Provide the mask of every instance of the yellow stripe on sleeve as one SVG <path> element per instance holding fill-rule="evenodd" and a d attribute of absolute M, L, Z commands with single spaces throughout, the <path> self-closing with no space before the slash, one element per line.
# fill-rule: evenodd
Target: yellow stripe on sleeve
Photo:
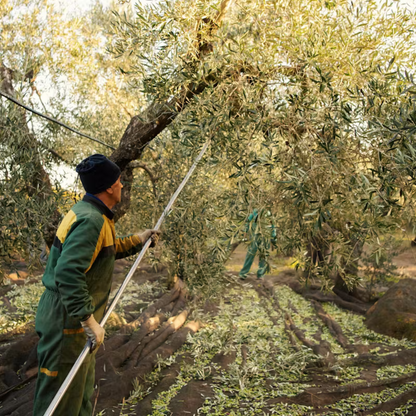
<path fill-rule="evenodd" d="M 103 223 L 94 253 L 93 254 L 89 267 L 85 271 L 86 274 L 91 268 L 98 255 L 102 249 L 102 248 L 107 247 L 114 246 L 115 232 L 110 222 L 104 214 L 103 217 L 104 221 Z"/>
<path fill-rule="evenodd" d="M 59 226 L 56 236 L 60 241 L 63 244 L 70 229 L 72 225 L 76 222 L 77 218 L 75 213 L 72 210 L 68 212 Z"/>
<path fill-rule="evenodd" d="M 58 375 L 58 371 L 51 371 L 46 368 L 42 368 L 41 367 L 40 372 L 46 374 L 48 376 L 52 377 L 56 377 Z"/>
<path fill-rule="evenodd" d="M 121 238 L 117 238 L 116 241 L 116 251 L 117 253 L 121 253 L 126 252 L 134 247 L 135 247 L 141 243 L 140 238 L 136 235 L 132 235 L 132 236 Z"/>

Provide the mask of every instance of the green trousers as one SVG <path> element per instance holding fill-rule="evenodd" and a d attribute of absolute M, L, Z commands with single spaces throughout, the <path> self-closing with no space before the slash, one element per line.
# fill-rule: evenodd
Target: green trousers
<path fill-rule="evenodd" d="M 240 278 L 245 278 L 249 272 L 253 263 L 260 244 L 263 243 L 265 246 L 266 250 L 260 251 L 259 256 L 259 267 L 257 273 L 257 278 L 259 279 L 263 277 L 269 270 L 269 265 L 267 259 L 267 255 L 268 251 L 265 242 L 261 241 L 259 237 L 257 237 L 252 239 L 252 241 L 248 249 L 243 267 L 239 274 Z"/>
<path fill-rule="evenodd" d="M 36 318 L 36 330 L 40 337 L 38 348 L 38 357 L 39 367 L 35 395 L 33 416 L 43 416 L 82 350 L 87 340 L 84 332 L 77 321 L 67 317 L 65 309 L 62 304 L 58 293 L 46 289 L 40 301 Z M 94 391 L 95 371 L 95 353 L 88 355 L 61 401 L 54 415 L 59 416 L 91 416 L 93 408 L 90 399 Z"/>

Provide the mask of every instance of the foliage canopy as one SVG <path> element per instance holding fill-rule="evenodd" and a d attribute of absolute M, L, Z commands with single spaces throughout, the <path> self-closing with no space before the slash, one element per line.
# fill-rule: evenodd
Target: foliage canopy
<path fill-rule="evenodd" d="M 363 1 L 247 0 L 240 2 L 175 0 L 149 5 L 115 6 L 112 15 L 97 6 L 90 14 L 96 17 L 88 27 L 84 19 L 64 20 L 68 31 L 62 31 L 75 53 L 71 54 L 63 40 L 45 50 L 43 41 L 38 37 L 31 49 L 45 53 L 41 67 L 50 82 L 61 77 L 71 103 L 69 111 L 66 101 L 50 99 L 50 108 L 89 131 L 98 132 L 116 146 L 127 120 L 121 113 L 135 114 L 150 106 L 160 109 L 174 102 L 175 119 L 147 147 L 133 176 L 130 212 L 117 224 L 120 230 L 149 226 L 160 212 L 198 148 L 208 137 L 212 137 L 211 151 L 200 171 L 184 193 L 166 224 L 167 257 L 175 264 L 174 271 L 197 276 L 197 280 L 220 271 L 230 243 L 241 239 L 245 219 L 255 207 L 270 211 L 277 228 L 279 251 L 298 253 L 298 265 L 304 269 L 306 277 L 337 277 L 351 286 L 356 284 L 357 261 L 365 242 L 370 241 L 375 248 L 372 254 L 377 262 L 383 249 L 380 237 L 412 224 L 414 183 L 416 115 L 414 105 L 416 89 L 411 73 L 415 55 L 415 15 L 400 1 Z M 39 147 L 46 144 L 72 162 L 94 149 L 89 145 L 67 146 L 67 136 L 50 127 L 35 124 Z M 11 46 L 2 61 L 24 72 L 24 53 Z M 176 99 L 188 91 L 193 91 L 193 98 L 180 103 Z M 260 220 L 258 232 L 267 234 L 267 223 Z M 12 109 L 2 102 L 3 120 Z M 39 13 L 51 5 L 45 0 L 39 8 Z M 2 138 L 5 148 L 10 149 L 12 144 Z M 22 89 L 19 93 L 28 99 L 29 93 Z M 20 1 L 28 8 L 33 3 Z"/>

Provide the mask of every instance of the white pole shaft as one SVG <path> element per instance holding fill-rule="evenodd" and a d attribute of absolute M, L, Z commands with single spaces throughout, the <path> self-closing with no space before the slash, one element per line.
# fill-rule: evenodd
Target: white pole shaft
<path fill-rule="evenodd" d="M 55 396 L 45 413 L 44 416 L 52 416 L 63 396 L 69 387 L 74 378 L 90 350 L 91 345 L 91 341 L 88 340 L 77 360 Z M 151 243 L 151 239 L 148 239 L 144 245 L 140 253 L 112 301 L 100 323 L 100 326 L 103 327 L 114 309 L 118 301 L 136 270 L 144 256 Z M 171 208 L 192 174 L 201 158 L 202 158 L 209 145 L 210 139 L 205 144 L 185 177 L 171 198 L 168 204 L 165 208 L 154 229 L 159 230 L 161 225 L 168 214 Z"/>

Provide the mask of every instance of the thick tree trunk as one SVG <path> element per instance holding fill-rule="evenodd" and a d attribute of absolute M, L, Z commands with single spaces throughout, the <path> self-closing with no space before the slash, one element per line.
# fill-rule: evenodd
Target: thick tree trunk
<path fill-rule="evenodd" d="M 341 275 L 338 273 L 335 279 L 335 284 L 333 290 L 336 294 L 344 300 L 350 302 L 357 302 L 363 303 L 368 301 L 364 292 L 357 287 L 349 288 Z M 345 270 L 346 274 L 351 275 L 357 275 L 358 271 L 358 260 L 361 256 L 363 249 L 364 242 L 350 237 L 350 243 L 353 248 L 351 253 L 350 259 L 355 259 L 349 261 L 345 266 Z"/>
<path fill-rule="evenodd" d="M 347 302 L 353 303 L 357 302 L 362 304 L 368 302 L 364 292 L 357 287 L 349 288 L 345 281 L 343 276 L 348 275 L 356 276 L 358 272 L 358 260 L 362 253 L 364 242 L 352 236 L 344 235 L 346 239 L 349 239 L 349 245 L 351 248 L 352 252 L 348 259 L 344 258 L 342 260 L 344 270 L 344 274 L 338 273 L 332 277 L 334 283 L 333 292 L 343 300 Z M 324 224 L 327 226 L 313 236 L 308 238 L 306 250 L 308 259 L 304 272 L 304 276 L 308 279 L 314 276 L 314 269 L 317 265 L 323 268 L 331 263 L 332 250 L 331 245 L 328 240 L 332 233 L 340 233 L 340 231 L 332 228 L 327 224 Z"/>
<path fill-rule="evenodd" d="M 50 198 L 54 194 L 48 173 L 44 169 L 41 156 L 39 152 L 39 144 L 35 137 L 30 131 L 27 122 L 26 111 L 16 106 L 15 110 L 18 116 L 19 125 L 15 127 L 21 130 L 22 138 L 22 146 L 30 152 L 31 156 L 30 162 L 34 173 L 30 178 L 26 188 L 29 197 L 38 199 L 41 204 Z M 48 247 L 51 247 L 60 218 L 60 213 L 56 208 L 43 228 L 43 236 Z M 1 80 L 0 90 L 11 96 L 15 97 L 15 91 L 13 85 L 13 78 L 14 74 L 12 70 L 4 66 L 0 66 L 0 82 Z M 22 161 L 16 160 L 16 164 L 23 163 L 27 163 L 27 161 Z M 28 222 L 31 221 L 30 217 L 27 217 Z"/>

